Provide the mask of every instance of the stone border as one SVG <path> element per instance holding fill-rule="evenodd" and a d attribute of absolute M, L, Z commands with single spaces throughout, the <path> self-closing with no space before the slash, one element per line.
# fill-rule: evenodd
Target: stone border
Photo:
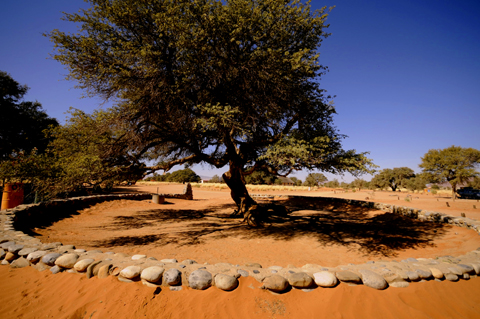
<path fill-rule="evenodd" d="M 237 265 L 227 263 L 207 264 L 199 264 L 192 260 L 185 260 L 179 263 L 176 259 L 158 259 L 141 255 L 129 256 L 125 254 L 95 250 L 88 251 L 59 243 L 43 243 L 38 239 L 30 236 L 18 229 L 47 220 L 50 215 L 57 219 L 72 212 L 72 208 L 76 209 L 104 201 L 121 199 L 142 200 L 151 198 L 152 194 L 115 194 L 69 198 L 65 200 L 55 200 L 38 204 L 23 205 L 0 212 L 0 256 L 1 264 L 16 268 L 31 266 L 40 271 L 48 269 L 53 273 L 64 272 L 85 274 L 89 278 L 96 275 L 100 278 L 115 276 L 122 282 L 131 282 L 140 281 L 145 285 L 152 287 L 163 287 L 172 290 L 181 290 L 183 286 L 201 290 L 214 286 L 219 289 L 227 291 L 235 289 L 239 284 L 238 278 L 251 276 L 264 285 L 261 287 L 278 294 L 294 289 L 309 291 L 319 287 L 335 287 L 341 283 L 352 285 L 362 284 L 375 289 L 385 289 L 389 287 L 406 287 L 413 282 L 432 280 L 441 280 L 457 281 L 461 279 L 467 280 L 480 274 L 480 248 L 460 257 L 445 256 L 434 259 L 418 258 L 410 258 L 400 261 L 372 261 L 359 265 L 351 264 L 334 267 L 324 267 L 314 264 L 308 264 L 299 268 L 290 265 L 285 268 L 278 266 L 264 267 L 256 263 Z M 459 217 L 402 206 L 358 200 L 325 197 L 293 196 L 281 196 L 283 198 L 302 198 L 321 201 L 339 202 L 380 210 L 426 221 L 450 224 L 471 229 L 480 232 L 480 222 L 469 218 Z M 191 188 L 189 193 L 187 184 L 183 194 L 162 194 L 162 196 L 179 198 L 192 199 Z"/>

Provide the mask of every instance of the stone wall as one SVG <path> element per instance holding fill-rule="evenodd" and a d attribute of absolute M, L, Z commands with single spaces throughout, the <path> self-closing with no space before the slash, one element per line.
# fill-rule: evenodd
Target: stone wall
<path fill-rule="evenodd" d="M 362 284 L 375 289 L 384 289 L 388 287 L 405 287 L 412 283 L 428 280 L 449 281 L 467 280 L 480 274 L 480 250 L 476 250 L 459 257 L 445 256 L 434 259 L 410 258 L 400 261 L 372 261 L 359 265 L 352 264 L 334 267 L 324 267 L 314 264 L 307 264 L 301 267 L 289 266 L 285 267 L 273 266 L 266 268 L 256 263 L 241 265 L 234 265 L 229 263 L 207 264 L 199 264 L 189 259 L 179 262 L 174 259 L 158 259 L 142 254 L 132 256 L 106 251 L 76 249 L 74 245 L 63 245 L 59 243 L 44 243 L 28 234 L 29 230 L 73 214 L 79 209 L 104 201 L 121 199 L 142 200 L 151 198 L 152 194 L 117 194 L 80 197 L 21 206 L 0 212 L 0 264 L 15 268 L 31 266 L 41 271 L 49 271 L 53 273 L 68 272 L 82 274 L 89 278 L 96 276 L 100 278 L 115 276 L 122 282 L 141 282 L 145 285 L 152 287 L 162 286 L 175 291 L 187 286 L 193 289 L 206 289 L 212 286 L 226 291 L 235 289 L 239 284 L 239 278 L 250 276 L 263 284 L 262 288 L 278 293 L 283 293 L 293 289 L 300 289 L 306 291 L 324 287 L 334 287 L 340 284 L 356 285 Z M 357 200 L 317 197 L 317 201 L 339 202 L 376 209 L 426 221 L 450 224 L 471 229 L 478 233 L 480 229 L 480 222 L 468 218 L 451 216 L 441 213 L 425 211 L 408 207 Z M 187 185 L 183 194 L 172 195 L 176 198 L 192 199 L 193 196 Z M 302 196 L 288 196 L 297 199 L 302 199 Z M 304 199 L 312 200 L 312 196 Z"/>

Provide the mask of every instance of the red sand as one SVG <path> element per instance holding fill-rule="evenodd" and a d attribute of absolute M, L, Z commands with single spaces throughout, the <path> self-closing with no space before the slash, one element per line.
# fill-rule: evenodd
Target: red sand
<path fill-rule="evenodd" d="M 142 202 L 119 201 L 99 204 L 71 217 L 58 222 L 47 229 L 36 229 L 43 242 L 60 241 L 81 248 L 111 250 L 117 252 L 144 253 L 157 258 L 195 259 L 200 263 L 228 262 L 232 263 L 259 262 L 265 266 L 293 264 L 298 267 L 310 262 L 330 267 L 348 263 L 361 263 L 371 260 L 403 259 L 410 257 L 433 257 L 443 255 L 458 255 L 480 247 L 480 237 L 472 231 L 446 225 L 434 227 L 429 223 L 399 219 L 375 210 L 365 211 L 346 206 L 296 211 L 295 216 L 320 214 L 323 228 L 320 233 L 305 225 L 273 225 L 262 230 L 250 230 L 236 219 L 225 218 L 233 209 L 228 193 L 194 189 L 195 201 L 167 200 L 170 204 L 158 205 Z M 49 271 L 39 272 L 31 268 L 13 270 L 3 265 L 0 269 L 0 318 L 283 318 L 480 318 L 480 278 L 467 281 L 413 283 L 407 288 L 391 288 L 381 291 L 362 286 L 353 287 L 342 284 L 332 289 L 320 288 L 308 293 L 294 290 L 282 295 L 275 295 L 260 289 L 251 289 L 261 285 L 252 278 L 242 278 L 240 287 L 232 292 L 223 292 L 214 287 L 204 291 L 197 291 L 187 288 L 179 292 L 149 288 L 137 283 L 126 284 L 118 282 L 115 278 L 87 280 L 84 276 L 66 273 L 51 275 Z M 400 201 L 389 193 L 375 193 L 375 200 L 441 212 L 441 204 L 453 215 L 465 212 L 468 217 L 477 218 L 471 202 L 457 201 L 446 208 L 445 199 L 414 195 L 413 202 Z M 362 199 L 369 196 L 367 192 L 341 194 L 306 192 L 300 195 L 341 196 Z M 180 192 L 183 185 L 170 185 L 159 192 Z M 156 192 L 156 188 L 135 187 L 128 189 L 147 190 Z"/>

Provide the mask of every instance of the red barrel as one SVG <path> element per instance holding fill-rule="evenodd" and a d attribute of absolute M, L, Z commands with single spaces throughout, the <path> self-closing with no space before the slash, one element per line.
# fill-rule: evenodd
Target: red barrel
<path fill-rule="evenodd" d="M 6 183 L 4 186 L 2 200 L 1 208 L 2 210 L 6 209 L 13 208 L 23 203 L 24 197 L 24 191 L 23 184 L 21 183 Z"/>

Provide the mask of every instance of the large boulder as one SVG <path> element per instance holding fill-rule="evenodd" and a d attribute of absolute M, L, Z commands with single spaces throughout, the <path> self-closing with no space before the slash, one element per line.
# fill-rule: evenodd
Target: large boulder
<path fill-rule="evenodd" d="M 193 271 L 188 278 L 189 286 L 194 289 L 203 290 L 208 288 L 211 286 L 213 278 L 211 274 L 207 271 L 203 269 L 200 269 Z"/>
<path fill-rule="evenodd" d="M 215 277 L 215 286 L 220 289 L 227 291 L 233 290 L 233 289 L 237 288 L 238 284 L 238 281 L 236 277 L 228 275 L 222 274 L 217 274 Z"/>
<path fill-rule="evenodd" d="M 314 282 L 312 278 L 307 274 L 303 272 L 297 272 L 299 273 L 295 273 L 288 275 L 288 281 L 289 283 L 292 287 L 301 289 L 304 288 L 310 288 L 313 284 Z"/>
<path fill-rule="evenodd" d="M 288 289 L 289 285 L 288 281 L 283 277 L 279 275 L 271 275 L 273 276 L 266 277 L 263 281 L 263 287 L 274 292 L 278 292 L 279 293 L 283 292 Z"/>
<path fill-rule="evenodd" d="M 337 285 L 338 284 L 338 280 L 334 273 L 327 271 L 321 271 L 313 274 L 315 283 L 319 286 L 322 287 L 333 287 Z"/>

